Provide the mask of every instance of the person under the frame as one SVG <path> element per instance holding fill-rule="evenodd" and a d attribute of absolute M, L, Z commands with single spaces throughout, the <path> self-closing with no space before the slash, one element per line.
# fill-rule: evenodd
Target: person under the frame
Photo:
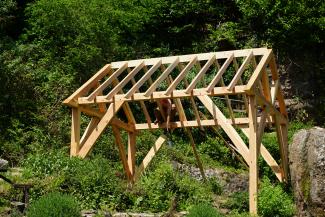
<path fill-rule="evenodd" d="M 160 99 L 159 102 L 161 105 L 162 112 L 161 110 L 160 112 L 159 106 L 154 110 L 154 114 L 156 118 L 155 122 L 153 123 L 158 124 L 158 123 L 160 124 L 164 123 L 164 116 L 166 119 L 166 127 L 167 131 L 169 131 L 170 125 L 170 121 L 173 121 L 176 113 L 176 109 L 174 103 L 173 105 L 170 99 Z"/>

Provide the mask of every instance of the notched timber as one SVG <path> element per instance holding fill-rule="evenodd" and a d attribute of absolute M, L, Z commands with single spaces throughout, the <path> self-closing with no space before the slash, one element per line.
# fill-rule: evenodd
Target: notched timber
<path fill-rule="evenodd" d="M 227 87 L 216 87 L 210 92 L 207 91 L 206 88 L 194 89 L 190 93 L 186 93 L 185 90 L 174 90 L 172 95 L 165 95 L 165 91 L 158 91 L 154 92 L 149 96 L 145 96 L 145 94 L 143 93 L 134 93 L 130 98 L 126 98 L 124 94 L 119 94 L 115 95 L 114 99 L 108 100 L 103 96 L 100 96 L 96 97 L 96 102 L 99 103 L 110 103 L 120 101 L 124 101 L 126 102 L 133 101 L 148 100 L 161 99 L 182 98 L 198 96 L 202 96 L 206 95 L 211 96 L 234 95 L 238 94 L 242 94 L 246 93 L 246 85 L 236 85 L 233 90 L 227 90 Z M 91 104 L 95 103 L 95 100 L 89 100 L 84 97 L 82 97 L 78 99 L 79 104 Z"/>

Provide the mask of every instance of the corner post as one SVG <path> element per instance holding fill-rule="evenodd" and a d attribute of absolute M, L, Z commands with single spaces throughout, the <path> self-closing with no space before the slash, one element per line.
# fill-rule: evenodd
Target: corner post
<path fill-rule="evenodd" d="M 257 126 L 256 105 L 256 99 L 255 95 L 251 95 L 247 98 L 249 98 L 249 109 L 248 107 L 249 115 L 249 210 L 251 214 L 257 214 L 257 210 L 258 178 L 258 161 L 259 149 L 257 146 Z"/>
<path fill-rule="evenodd" d="M 128 132 L 128 165 L 132 179 L 132 181 L 134 181 L 135 171 L 135 163 L 136 145 L 136 132 Z"/>
<path fill-rule="evenodd" d="M 73 107 L 72 110 L 71 130 L 71 141 L 70 152 L 70 156 L 77 156 L 79 152 L 80 148 L 80 119 L 81 113 L 79 108 L 77 108 Z"/>

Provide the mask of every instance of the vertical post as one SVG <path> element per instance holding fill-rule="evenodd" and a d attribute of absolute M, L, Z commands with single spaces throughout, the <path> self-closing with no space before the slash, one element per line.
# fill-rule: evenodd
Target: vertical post
<path fill-rule="evenodd" d="M 281 124 L 281 131 L 283 142 L 283 151 L 284 155 L 283 157 L 284 165 L 283 163 L 284 176 L 285 182 L 288 182 L 289 169 L 288 154 L 288 132 L 287 123 L 283 124 Z"/>
<path fill-rule="evenodd" d="M 127 177 L 128 181 L 131 181 L 131 174 L 129 169 L 124 146 L 122 143 L 122 139 L 120 133 L 120 131 L 117 127 L 113 126 L 112 126 L 113 134 L 115 138 L 116 143 L 118 147 L 119 153 L 123 166 L 125 172 Z"/>
<path fill-rule="evenodd" d="M 287 128 L 285 124 L 284 126 L 280 124 L 279 117 L 275 114 L 274 116 L 276 129 L 277 137 L 277 138 L 279 145 L 281 157 L 281 166 L 283 170 L 282 171 L 285 183 L 286 181 L 287 183 L 288 175 L 288 159 L 287 161 L 288 154 L 286 150 L 287 150 Z"/>
<path fill-rule="evenodd" d="M 78 153 L 80 149 L 80 114 L 81 116 L 80 109 L 78 108 L 74 108 L 73 106 L 72 111 L 71 130 L 71 143 L 70 152 L 70 156 L 77 156 Z"/>
<path fill-rule="evenodd" d="M 251 95 L 250 97 L 249 95 L 249 109 L 248 107 L 249 115 L 249 168 L 249 209 L 251 214 L 257 214 L 257 203 L 258 183 L 258 167 L 257 162 L 259 153 L 259 149 L 257 146 L 257 126 L 256 105 L 256 100 L 255 95 Z"/>
<path fill-rule="evenodd" d="M 132 182 L 135 174 L 135 162 L 136 144 L 136 133 L 134 132 L 128 132 L 128 164 L 130 172 L 132 177 Z"/>

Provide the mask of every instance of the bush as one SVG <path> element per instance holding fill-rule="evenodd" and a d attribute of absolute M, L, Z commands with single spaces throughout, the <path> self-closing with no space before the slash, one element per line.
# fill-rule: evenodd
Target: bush
<path fill-rule="evenodd" d="M 126 187 L 124 173 L 116 168 L 117 166 L 111 162 L 99 156 L 94 157 L 90 160 L 75 158 L 71 158 L 67 155 L 57 150 L 56 152 L 50 152 L 46 154 L 38 154 L 29 156 L 24 163 L 25 167 L 24 176 L 31 179 L 35 186 L 31 190 L 31 199 L 34 200 L 50 192 L 57 191 L 63 192 L 72 195 L 80 201 L 82 208 L 89 209 L 96 209 L 104 206 L 110 209 L 115 209 L 121 203 L 126 203 L 123 200 L 123 194 Z"/>
<path fill-rule="evenodd" d="M 149 173 L 148 176 L 144 176 L 142 177 L 138 187 L 140 188 L 138 197 L 136 199 L 135 206 L 137 210 L 149 210 L 155 212 L 160 212 L 168 209 L 172 201 L 175 200 L 178 210 L 183 210 L 194 204 L 203 203 L 207 203 L 211 201 L 211 197 L 212 193 L 210 187 L 203 185 L 186 174 L 180 174 L 173 170 L 172 166 L 166 162 L 161 162 L 156 169 Z"/>
<path fill-rule="evenodd" d="M 274 186 L 271 183 L 268 178 L 264 178 L 262 182 L 262 186 L 260 192 L 259 190 L 258 204 L 258 208 L 259 214 L 265 217 L 289 217 L 293 216 L 295 212 L 295 208 L 292 197 L 287 194 L 281 187 L 280 185 Z"/>
<path fill-rule="evenodd" d="M 47 195 L 42 197 L 38 200 L 30 205 L 30 206 L 27 212 L 27 217 L 44 217 L 42 216 L 51 217 L 77 217 L 81 216 L 80 209 L 77 202 L 75 201 L 73 197 L 55 192 L 57 193 L 51 193 Z"/>
<path fill-rule="evenodd" d="M 198 204 L 200 205 L 196 205 L 191 208 L 187 217 L 221 217 L 224 215 L 222 215 L 214 208 L 210 205 L 206 204 Z"/>
<path fill-rule="evenodd" d="M 231 197 L 225 204 L 224 206 L 229 209 L 235 210 L 239 212 L 247 212 L 249 208 L 249 201 L 248 192 L 235 192 L 237 193 L 233 193 Z"/>
<path fill-rule="evenodd" d="M 213 192 L 214 193 L 218 195 L 222 195 L 221 194 L 223 190 L 223 188 L 220 182 L 216 177 L 213 177 L 209 179 L 208 182 L 211 187 L 211 189 Z"/>

